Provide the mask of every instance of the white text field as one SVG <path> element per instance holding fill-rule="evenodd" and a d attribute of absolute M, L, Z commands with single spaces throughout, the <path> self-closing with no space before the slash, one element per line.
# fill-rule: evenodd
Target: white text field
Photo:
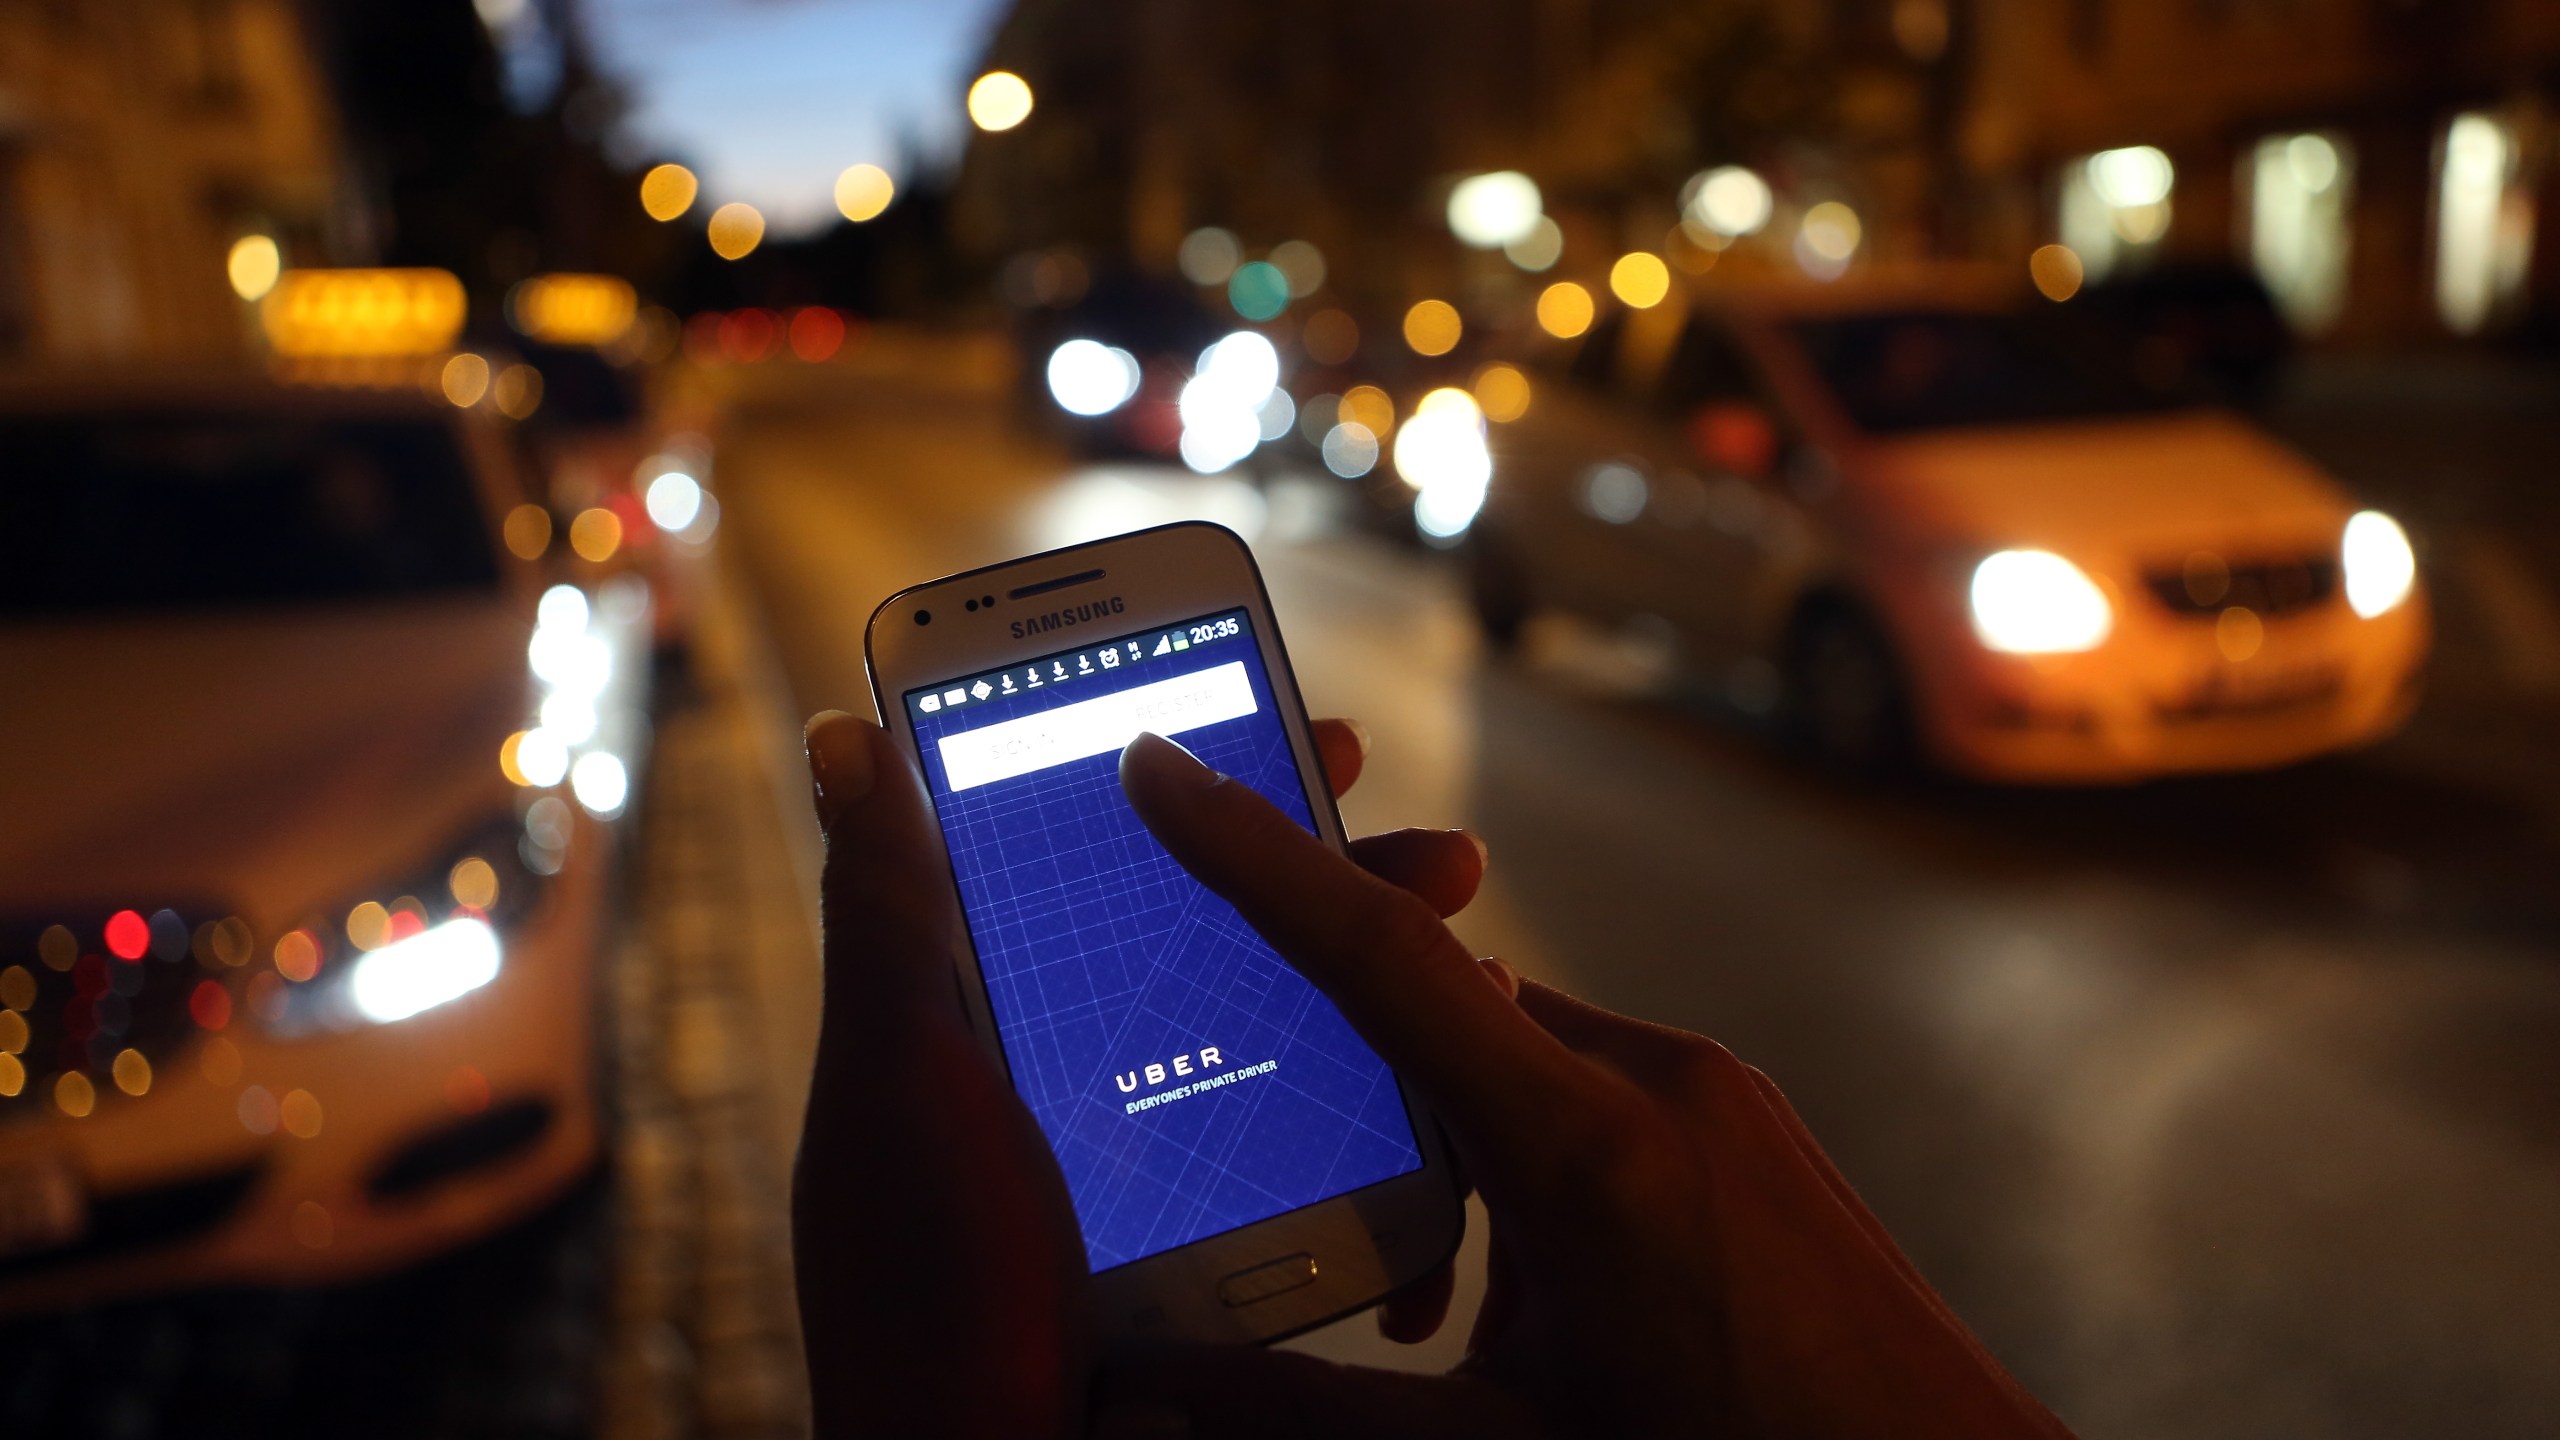
<path fill-rule="evenodd" d="M 1244 664 L 1239 661 L 1065 705 L 941 738 L 937 744 L 950 788 L 956 791 L 1028 774 L 1090 756 L 1119 751 L 1143 731 L 1166 736 L 1255 713 L 1256 701 Z"/>

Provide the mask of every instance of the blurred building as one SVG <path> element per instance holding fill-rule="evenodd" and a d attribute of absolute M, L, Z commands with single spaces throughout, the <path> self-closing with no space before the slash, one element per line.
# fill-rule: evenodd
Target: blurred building
<path fill-rule="evenodd" d="M 317 246 L 335 226 L 340 166 L 332 111 L 292 0 L 53 0 L 0 6 L 0 360 L 19 362 L 195 357 L 236 353 L 250 341 L 253 317 L 228 282 L 227 257 L 236 240 L 263 233 L 290 254 Z"/>
<path fill-rule="evenodd" d="M 992 36 L 986 63 L 1023 73 L 1040 99 L 1027 124 L 975 140 L 954 198 L 958 238 L 992 257 L 1059 247 L 1170 271 L 1181 236 L 1201 224 L 1235 230 L 1252 250 L 1306 238 L 1331 257 L 1335 298 L 1374 314 L 1427 295 L 1512 297 L 1529 277 L 1451 241 L 1440 214 L 1450 183 L 1466 172 L 1515 167 L 1536 179 L 1565 242 L 1560 273 L 1592 281 L 1624 249 L 1678 250 L 1684 191 L 1704 167 L 1739 163 L 1768 178 L 1775 210 L 1732 258 L 1792 264 L 1799 227 L 1826 200 L 1853 211 L 1854 264 L 1943 255 L 2019 266 L 2041 244 L 2068 244 L 2091 283 L 2165 266 L 2258 275 L 2300 332 L 2361 340 L 2497 333 L 2560 307 L 2560 243 L 2536 240 L 2535 215 L 2555 205 L 2560 6 L 2540 0 L 1349 0 L 1271 7 L 1197 6 L 1162 0 L 1020 0 Z"/>

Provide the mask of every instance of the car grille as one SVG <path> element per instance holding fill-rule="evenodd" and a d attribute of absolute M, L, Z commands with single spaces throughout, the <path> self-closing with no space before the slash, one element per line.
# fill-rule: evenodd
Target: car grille
<path fill-rule="evenodd" d="M 2265 618 L 2308 610 L 2329 601 L 2337 590 L 2338 564 L 2334 557 L 2313 557 L 2229 565 L 2227 570 L 2211 567 L 2154 570 L 2145 574 L 2145 584 L 2164 606 L 2176 613 L 2205 617 L 2217 616 L 2227 608 L 2244 607 Z"/>
<path fill-rule="evenodd" d="M 211 955 L 210 934 L 223 912 L 203 905 L 122 907 L 66 905 L 46 913 L 0 915 L 0 1054 L 0 1124 L 74 1108 L 83 1112 L 149 1089 L 150 1075 L 180 1054 L 201 1029 L 189 1003 L 197 987 L 225 966 Z M 87 1080 L 88 1104 L 63 1106 L 57 1084 L 72 1073 Z M 130 1050 L 141 1062 L 126 1061 L 119 1084 L 118 1060 Z M 111 933 L 111 919 L 126 916 L 122 933 Z M 115 941 L 138 954 L 123 959 Z"/>

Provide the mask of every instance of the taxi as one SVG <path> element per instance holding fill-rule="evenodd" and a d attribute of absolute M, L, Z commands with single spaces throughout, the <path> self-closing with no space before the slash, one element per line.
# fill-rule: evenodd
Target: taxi
<path fill-rule="evenodd" d="M 1616 309 L 1549 361 L 1552 378 L 1522 420 L 1493 430 L 1493 480 L 1464 540 L 1473 598 L 1487 635 L 1504 645 L 1543 607 L 1614 621 L 1647 616 L 1748 709 L 1773 709 L 1808 748 L 1853 771 L 1920 762 L 1985 781 L 2070 784 L 2270 767 L 2374 742 L 2401 726 L 2418 699 L 2432 636 L 2411 540 L 2392 516 L 2359 505 L 2336 480 L 2237 414 L 2188 403 L 2172 369 L 2117 342 L 2067 305 L 2022 305 L 2001 278 L 1948 268 L 1819 284 L 1766 281 L 1701 287 L 1650 309 Z"/>
<path fill-rule="evenodd" d="M 49 380 L 1 388 L 0 664 L 13 696 L 0 718 L 0 1066 L 0 1312 L 25 1312 L 213 1284 L 310 1284 L 396 1267 L 526 1216 L 598 1164 L 595 1014 L 615 816 L 628 806 L 647 618 L 639 597 L 551 588 L 498 540 L 517 492 L 504 447 L 485 420 L 428 397 L 288 390 L 220 378 Z"/>

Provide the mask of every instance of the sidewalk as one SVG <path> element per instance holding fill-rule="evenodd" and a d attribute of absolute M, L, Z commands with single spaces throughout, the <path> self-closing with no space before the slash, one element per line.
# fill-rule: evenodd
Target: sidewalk
<path fill-rule="evenodd" d="M 806 810 L 796 781 L 780 771 L 797 756 L 797 732 L 758 700 L 778 692 L 759 680 L 759 636 L 721 576 L 707 572 L 689 670 L 666 685 L 652 770 L 639 817 L 629 933 L 612 973 L 612 1093 L 619 1116 L 615 1271 L 599 1432 L 610 1440 L 799 1436 L 808 1430 L 807 1403 L 790 1269 L 788 1179 L 816 1026 L 815 833 L 784 818 Z"/>

